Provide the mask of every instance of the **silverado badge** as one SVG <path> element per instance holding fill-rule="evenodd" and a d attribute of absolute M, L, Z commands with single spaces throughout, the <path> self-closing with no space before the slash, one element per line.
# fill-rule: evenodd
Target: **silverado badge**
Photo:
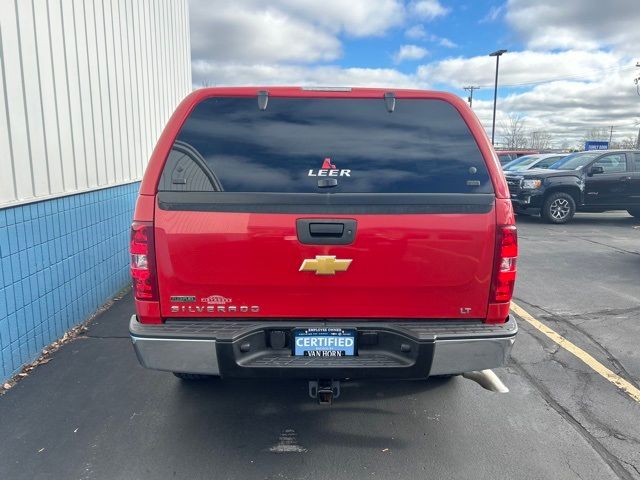
<path fill-rule="evenodd" d="M 341 271 L 346 271 L 352 262 L 352 259 L 337 259 L 336 256 L 324 255 L 318 255 L 313 259 L 304 259 L 298 271 L 310 271 L 315 272 L 316 275 L 335 275 L 336 272 Z"/>

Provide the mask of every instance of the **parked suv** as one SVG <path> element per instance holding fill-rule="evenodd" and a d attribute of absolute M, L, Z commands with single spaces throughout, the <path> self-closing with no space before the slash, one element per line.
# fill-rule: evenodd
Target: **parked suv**
<path fill-rule="evenodd" d="M 508 189 L 496 157 L 477 118 L 459 97 L 441 92 L 365 89 L 257 88 L 209 88 L 192 92 L 178 107 L 161 136 L 142 181 L 131 233 L 131 265 L 136 311 L 130 322 L 130 333 L 140 362 L 146 367 L 173 372 L 185 380 L 208 375 L 226 377 L 289 377 L 323 381 L 365 377 L 420 378 L 493 368 L 505 364 L 518 328 L 508 313 L 516 274 L 517 237 Z"/>
<path fill-rule="evenodd" d="M 512 200 L 517 211 L 525 212 L 538 211 L 544 219 L 551 223 L 565 223 L 572 219 L 576 211 L 599 212 L 614 210 L 626 210 L 636 218 L 640 218 L 640 151 L 629 150 L 600 151 L 582 152 L 569 155 L 546 169 L 535 169 L 522 172 L 507 172 L 506 176 Z"/>

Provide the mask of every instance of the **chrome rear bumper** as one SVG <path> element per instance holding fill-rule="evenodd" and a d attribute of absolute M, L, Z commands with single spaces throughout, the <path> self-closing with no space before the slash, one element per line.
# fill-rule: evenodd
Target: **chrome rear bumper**
<path fill-rule="evenodd" d="M 136 354 L 141 365 L 150 369 L 174 372 L 219 375 L 218 363 L 215 340 L 185 339 L 159 338 L 145 338 L 132 335 L 132 340 Z"/>
<path fill-rule="evenodd" d="M 144 367 L 166 371 L 240 377 L 351 378 L 425 378 L 431 375 L 454 374 L 499 367 L 507 362 L 517 332 L 517 324 L 511 316 L 505 324 L 496 325 L 471 322 L 384 321 L 378 322 L 240 321 L 233 320 L 225 321 L 174 321 L 159 325 L 141 325 L 133 315 L 130 322 L 130 333 L 138 359 Z M 269 333 L 275 330 L 288 332 L 299 326 L 310 327 L 326 326 L 357 329 L 358 333 L 375 339 L 375 343 L 365 344 L 359 336 L 360 349 L 357 357 L 323 358 L 293 357 L 289 349 L 274 349 L 269 347 Z"/>

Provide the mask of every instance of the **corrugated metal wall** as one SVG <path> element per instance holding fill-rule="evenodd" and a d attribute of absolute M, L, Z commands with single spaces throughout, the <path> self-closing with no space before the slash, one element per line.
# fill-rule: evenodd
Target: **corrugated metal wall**
<path fill-rule="evenodd" d="M 140 179 L 157 138 L 176 105 L 191 89 L 188 0 L 0 0 L 0 208 L 50 197 L 132 182 Z"/>

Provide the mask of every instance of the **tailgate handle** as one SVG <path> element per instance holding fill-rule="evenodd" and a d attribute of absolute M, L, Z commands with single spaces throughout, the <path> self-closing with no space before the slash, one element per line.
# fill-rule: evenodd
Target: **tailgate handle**
<path fill-rule="evenodd" d="M 342 245 L 351 244 L 355 238 L 357 223 L 355 219 L 297 219 L 296 224 L 297 236 L 299 241 L 304 244 L 319 245 Z"/>
<path fill-rule="evenodd" d="M 344 227 L 345 227 L 343 223 L 309 223 L 309 231 L 311 236 L 324 236 L 341 237 L 344 232 Z"/>

